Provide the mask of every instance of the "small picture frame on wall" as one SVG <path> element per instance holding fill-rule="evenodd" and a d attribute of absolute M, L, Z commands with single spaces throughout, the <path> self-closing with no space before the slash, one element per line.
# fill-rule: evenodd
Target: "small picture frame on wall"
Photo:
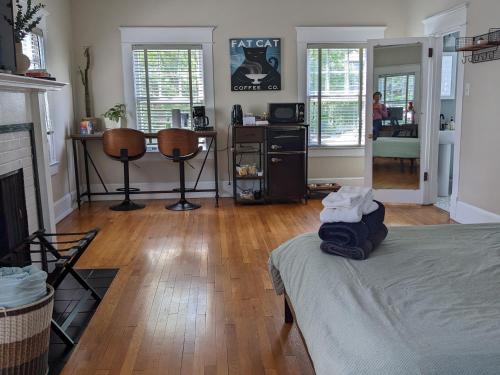
<path fill-rule="evenodd" d="M 241 38 L 239 39 L 230 39 L 231 77 L 231 91 L 277 91 L 281 90 L 281 38 Z"/>

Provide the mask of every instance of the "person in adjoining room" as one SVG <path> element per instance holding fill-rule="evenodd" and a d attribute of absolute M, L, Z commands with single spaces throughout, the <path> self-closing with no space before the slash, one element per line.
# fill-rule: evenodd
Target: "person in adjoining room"
<path fill-rule="evenodd" d="M 373 138 L 375 141 L 378 137 L 382 126 L 382 121 L 389 116 L 387 108 L 384 104 L 380 103 L 380 101 L 382 98 L 382 93 L 377 91 L 373 95 Z"/>

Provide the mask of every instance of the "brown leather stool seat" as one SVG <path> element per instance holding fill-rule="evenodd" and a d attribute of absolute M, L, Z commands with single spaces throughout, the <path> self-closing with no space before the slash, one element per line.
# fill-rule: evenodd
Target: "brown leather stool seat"
<path fill-rule="evenodd" d="M 185 197 L 186 190 L 185 183 L 185 161 L 194 158 L 202 149 L 198 144 L 198 135 L 193 131 L 185 129 L 170 129 L 161 130 L 157 135 L 159 151 L 168 159 L 179 163 L 180 191 L 181 196 L 179 201 L 176 203 L 165 207 L 170 210 L 179 211 L 193 210 L 201 207 L 200 205 L 194 204 L 187 201 Z"/>
<path fill-rule="evenodd" d="M 144 133 L 135 129 L 119 128 L 105 131 L 103 135 L 103 149 L 106 155 L 123 163 L 124 171 L 124 188 L 116 189 L 124 192 L 125 198 L 123 202 L 117 205 L 110 207 L 111 210 L 120 211 L 130 211 L 144 208 L 146 205 L 134 203 L 130 199 L 130 191 L 139 191 L 139 189 L 130 188 L 129 175 L 129 162 L 141 158 L 146 153 L 146 142 Z"/>

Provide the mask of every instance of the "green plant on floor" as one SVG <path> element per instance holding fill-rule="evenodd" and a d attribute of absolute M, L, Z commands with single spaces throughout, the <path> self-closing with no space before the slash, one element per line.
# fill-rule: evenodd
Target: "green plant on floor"
<path fill-rule="evenodd" d="M 42 18 L 41 16 L 37 16 L 37 14 L 41 9 L 45 7 L 45 4 L 40 4 L 32 5 L 32 0 L 26 0 L 26 8 L 24 11 L 24 6 L 21 2 L 21 0 L 16 0 L 17 13 L 14 21 L 7 18 L 5 18 L 9 24 L 13 27 L 14 31 L 14 37 L 16 43 L 21 43 L 24 38 L 39 24 Z"/>
<path fill-rule="evenodd" d="M 125 104 L 117 104 L 108 110 L 103 116 L 108 119 L 115 122 L 119 122 L 120 119 L 125 118 L 126 118 L 126 108 Z"/>

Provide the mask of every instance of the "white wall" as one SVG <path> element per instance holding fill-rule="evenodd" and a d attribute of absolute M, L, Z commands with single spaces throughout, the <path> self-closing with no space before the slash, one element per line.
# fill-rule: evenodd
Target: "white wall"
<path fill-rule="evenodd" d="M 500 129 L 499 125 L 500 109 L 498 102 L 498 87 L 500 87 L 500 60 L 476 64 L 466 64 L 465 69 L 465 84 L 470 84 L 470 96 L 464 96 L 460 167 L 459 201 L 496 214 L 500 214 L 500 201 L 498 190 L 500 183 L 500 164 L 498 160 L 498 148 L 500 144 Z M 470 0 L 468 10 L 467 35 L 481 34 L 487 32 L 489 27 L 498 27 L 498 16 L 500 12 L 500 2 L 496 0 Z M 446 0 L 438 2 L 431 0 L 420 0 L 416 2 L 411 2 L 409 10 L 413 21 L 409 25 L 409 32 L 414 35 L 422 35 L 423 31 L 421 20 L 429 16 L 463 3 L 463 0 Z"/>
<path fill-rule="evenodd" d="M 310 2 L 295 0 L 252 1 L 234 0 L 173 0 L 169 1 L 147 0 L 88 0 L 84 1 L 72 0 L 72 17 L 75 66 L 83 63 L 82 52 L 84 46 L 91 46 L 94 59 L 92 74 L 92 92 L 96 115 L 101 115 L 108 107 L 123 101 L 120 40 L 119 26 L 217 26 L 214 33 L 215 89 L 216 121 L 219 134 L 219 149 L 225 148 L 227 128 L 231 106 L 236 103 L 241 104 L 246 112 L 260 113 L 265 110 L 268 102 L 297 100 L 296 36 L 295 26 L 336 26 L 365 25 L 369 26 L 388 25 L 387 36 L 403 36 L 407 30 L 403 14 L 407 14 L 405 4 L 397 0 L 381 0 L 375 8 L 372 1 L 364 0 L 343 1 L 321 0 Z M 260 37 L 281 37 L 282 41 L 283 68 L 282 77 L 282 90 L 278 92 L 240 93 L 230 92 L 229 39 L 235 37 Z M 363 159 L 358 157 L 330 157 L 326 158 L 312 158 L 310 162 L 310 178 L 335 177 L 358 177 L 363 175 Z M 132 180 L 137 182 L 146 181 L 150 178 L 154 181 L 177 180 L 177 174 L 170 162 L 141 160 L 135 164 L 141 168 L 131 168 Z M 106 181 L 119 183 L 122 179 L 116 162 L 97 156 L 97 162 L 104 167 Z M 73 76 L 77 118 L 83 116 L 83 103 L 82 88 L 77 76 Z M 226 153 L 220 152 L 220 178 L 227 181 Z M 100 154 L 99 145 L 95 145 L 95 155 Z M 202 179 L 211 180 L 211 174 L 207 174 Z"/>
<path fill-rule="evenodd" d="M 421 64 L 422 58 L 422 45 L 412 45 L 410 46 L 400 46 L 378 47 L 375 48 L 374 59 L 374 67 L 396 66 L 407 65 Z"/>
<path fill-rule="evenodd" d="M 48 70 L 58 81 L 71 83 L 71 73 L 72 68 L 71 59 L 72 36 L 70 2 L 66 0 L 44 0 L 48 14 L 46 18 L 46 61 Z M 70 83 L 61 92 L 49 93 L 49 101 L 51 117 L 54 127 L 57 158 L 59 162 L 57 173 L 52 176 L 53 195 L 56 202 L 68 194 L 74 185 L 72 177 L 69 173 L 68 154 L 66 144 L 66 139 L 74 125 L 73 96 L 72 87 Z"/>

